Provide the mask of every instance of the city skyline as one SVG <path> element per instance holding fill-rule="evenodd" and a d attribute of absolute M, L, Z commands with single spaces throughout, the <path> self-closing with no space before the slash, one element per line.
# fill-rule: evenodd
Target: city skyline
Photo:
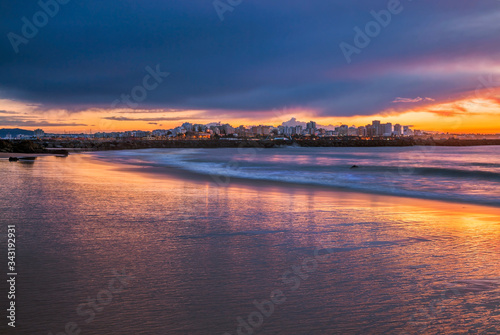
<path fill-rule="evenodd" d="M 107 138 L 126 138 L 163 139 L 185 137 L 200 139 L 209 139 L 217 136 L 243 138 L 259 137 L 284 138 L 316 136 L 314 137 L 349 137 L 370 138 L 393 137 L 427 137 L 438 136 L 438 138 L 447 138 L 445 136 L 466 135 L 462 138 L 475 138 L 475 136 L 487 136 L 491 138 L 500 137 L 500 133 L 485 134 L 477 133 L 449 133 L 416 129 L 411 125 L 406 125 L 378 120 L 373 120 L 370 124 L 362 125 L 322 125 L 314 121 L 304 122 L 293 117 L 276 126 L 263 124 L 257 125 L 233 125 L 221 121 L 204 124 L 200 123 L 184 122 L 172 128 L 159 128 L 152 130 L 130 129 L 122 131 L 117 131 L 77 132 L 49 133 L 38 127 L 30 135 L 27 130 L 16 128 L 6 128 L 0 129 L 0 138 L 7 139 L 35 139 L 65 137 L 102 139 Z"/>
<path fill-rule="evenodd" d="M 370 123 L 374 119 L 391 120 L 395 123 L 409 125 L 428 131 L 456 133 L 484 133 L 491 134 L 500 132 L 500 114 L 486 112 L 489 103 L 482 102 L 477 110 L 468 114 L 466 107 L 460 106 L 451 107 L 447 104 L 428 107 L 437 109 L 431 112 L 424 110 L 411 110 L 401 113 L 391 112 L 377 114 L 333 117 L 315 116 L 311 113 L 289 108 L 277 109 L 267 112 L 272 116 L 266 118 L 254 117 L 250 113 L 249 117 L 233 118 L 229 111 L 219 116 L 203 117 L 203 111 L 164 110 L 160 109 L 149 110 L 87 111 L 83 111 L 72 113 L 61 110 L 37 111 L 37 107 L 0 99 L 0 128 L 19 128 L 31 130 L 42 128 L 54 133 L 65 132 L 87 132 L 92 128 L 94 132 L 101 131 L 124 131 L 134 129 L 151 131 L 161 127 L 174 127 L 178 122 L 188 121 L 194 123 L 207 124 L 223 120 L 229 124 L 248 125 L 268 124 L 275 126 L 294 117 L 298 119 L 315 119 L 319 123 L 329 125 L 362 125 Z M 471 103 L 464 101 L 462 105 L 471 107 Z M 456 112 L 446 108 L 458 108 Z M 267 113 L 257 113 L 258 117 Z"/>

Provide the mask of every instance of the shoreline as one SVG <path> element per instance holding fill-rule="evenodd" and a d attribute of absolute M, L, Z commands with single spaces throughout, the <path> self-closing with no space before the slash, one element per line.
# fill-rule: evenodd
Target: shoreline
<path fill-rule="evenodd" d="M 0 140 L 0 154 L 4 156 L 10 154 L 10 156 L 31 154 L 44 155 L 57 155 L 66 156 L 71 152 L 86 152 L 147 149 L 207 149 L 230 148 L 260 148 L 264 149 L 271 148 L 298 147 L 304 148 L 315 147 L 358 147 L 363 148 L 374 147 L 404 147 L 427 146 L 463 147 L 476 146 L 500 146 L 500 139 L 468 140 L 457 140 L 453 139 L 441 140 L 405 138 L 372 139 L 348 138 L 276 140 L 272 139 L 232 139 L 188 140 L 154 140 L 128 139 L 109 141 L 77 140 L 59 141 L 52 140 L 46 141 L 38 140 L 34 141 L 28 140 Z"/>
<path fill-rule="evenodd" d="M 205 174 L 166 166 L 162 166 L 147 164 L 128 164 L 110 159 L 99 158 L 93 155 L 93 152 L 86 152 L 84 157 L 86 157 L 92 161 L 109 166 L 113 169 L 118 171 L 139 174 L 151 179 L 167 179 L 172 178 L 188 182 L 203 184 L 209 184 L 221 189 L 235 187 L 250 188 L 273 189 L 277 188 L 284 193 L 288 193 L 288 191 L 309 193 L 310 192 L 321 192 L 345 195 L 350 198 L 361 198 L 370 199 L 374 198 L 390 200 L 404 203 L 409 201 L 416 202 L 436 202 L 444 206 L 448 205 L 461 206 L 477 206 L 490 209 L 497 209 L 500 207 L 497 203 L 479 202 L 472 202 L 464 200 L 454 199 L 442 199 L 437 196 L 435 198 L 398 194 L 393 194 L 386 192 L 316 184 L 311 184 L 296 182 L 288 182 L 276 180 L 252 179 L 237 177 L 218 176 Z"/>
<path fill-rule="evenodd" d="M 399 147 L 432 146 L 462 147 L 473 146 L 500 146 L 500 139 L 496 140 L 455 140 L 451 139 L 445 140 L 416 139 L 412 138 L 390 139 L 372 139 L 368 140 L 351 138 L 342 138 L 338 139 L 318 139 L 314 140 L 300 139 L 291 140 L 249 139 L 189 140 L 141 140 L 133 139 L 114 141 L 76 141 L 44 142 L 44 149 L 48 150 L 87 151 L 132 150 L 135 149 L 172 149 L 176 148 L 191 149 L 232 148 L 265 148 L 300 147 L 304 148 L 311 147 Z"/>
<path fill-rule="evenodd" d="M 93 140 L 38 140 L 34 141 L 24 140 L 0 140 L 0 152 L 13 153 L 52 153 L 57 150 L 59 154 L 64 154 L 69 151 L 73 152 L 92 151 L 124 150 L 158 148 L 257 148 L 306 147 L 403 147 L 426 146 L 464 147 L 473 146 L 500 146 L 500 139 L 478 139 L 464 140 L 452 139 L 442 140 L 411 138 L 381 138 L 365 139 L 345 137 L 340 138 L 295 139 L 289 140 L 235 138 L 205 139 L 148 140 L 131 138 L 105 141 Z"/>

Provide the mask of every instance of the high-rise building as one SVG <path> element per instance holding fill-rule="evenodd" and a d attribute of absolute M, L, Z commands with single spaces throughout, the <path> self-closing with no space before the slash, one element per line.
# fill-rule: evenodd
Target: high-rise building
<path fill-rule="evenodd" d="M 381 128 L 381 124 L 379 120 L 376 120 L 372 121 L 372 135 L 370 136 L 380 136 L 384 133 L 383 132 Z"/>
<path fill-rule="evenodd" d="M 399 124 L 395 124 L 394 127 L 394 132 L 393 130 L 394 135 L 399 136 L 401 136 L 403 134 L 403 130 L 401 125 Z"/>
<path fill-rule="evenodd" d="M 358 136 L 365 137 L 369 136 L 368 135 L 367 132 L 367 128 L 363 126 L 361 126 L 357 128 L 358 132 Z"/>
<path fill-rule="evenodd" d="M 312 121 L 310 121 L 310 122 L 306 124 L 306 130 L 308 134 L 315 134 L 316 128 L 316 122 Z"/>
<path fill-rule="evenodd" d="M 374 129 L 373 125 L 369 124 L 365 126 L 366 132 L 366 136 L 369 137 L 374 137 L 375 135 Z"/>
<path fill-rule="evenodd" d="M 393 123 L 387 123 L 383 125 L 382 124 L 383 132 L 382 136 L 388 137 L 392 136 L 393 129 L 392 124 Z"/>

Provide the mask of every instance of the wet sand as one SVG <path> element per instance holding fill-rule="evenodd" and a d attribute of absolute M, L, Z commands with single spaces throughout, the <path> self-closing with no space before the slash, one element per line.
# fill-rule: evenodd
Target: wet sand
<path fill-rule="evenodd" d="M 0 209 L 7 224 L 16 224 L 23 244 L 17 259 L 23 267 L 18 300 L 26 308 L 20 309 L 21 331 L 39 334 L 62 331 L 67 321 L 73 321 L 87 334 L 212 334 L 237 333 L 239 316 L 245 320 L 257 310 L 253 302 L 270 298 L 270 293 L 279 288 L 287 300 L 274 308 L 274 314 L 265 317 L 255 333 L 270 334 L 342 334 L 485 333 L 500 329 L 497 308 L 500 297 L 500 283 L 498 271 L 500 220 L 499 208 L 344 191 L 308 186 L 231 181 L 225 185 L 180 173 L 151 172 L 149 168 L 133 169 L 118 162 L 98 160 L 90 154 L 76 154 L 62 160 L 55 157 L 41 157 L 33 164 L 12 164 L 0 160 L 0 173 L 8 178 L 0 186 Z M 113 296 L 112 302 L 89 325 L 77 311 L 78 307 L 107 287 L 114 269 L 126 269 L 135 279 L 125 290 Z M 331 254 L 310 264 L 316 247 Z M 309 272 L 296 276 L 289 271 L 306 266 Z"/>

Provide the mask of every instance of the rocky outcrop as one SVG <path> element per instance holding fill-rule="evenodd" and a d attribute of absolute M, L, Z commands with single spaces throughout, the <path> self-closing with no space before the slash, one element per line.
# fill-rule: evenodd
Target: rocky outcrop
<path fill-rule="evenodd" d="M 500 145 L 500 140 L 462 140 L 454 139 L 442 140 L 424 139 L 402 138 L 375 139 L 365 140 L 357 138 L 340 138 L 330 139 L 321 138 L 317 139 L 296 139 L 292 141 L 263 139 L 257 140 L 242 139 L 230 140 L 219 139 L 201 140 L 135 140 L 131 139 L 110 141 L 95 141 L 89 140 L 85 141 L 75 140 L 51 141 L 40 142 L 34 141 L 0 141 L 0 152 L 39 153 L 49 153 L 66 156 L 69 152 L 65 149 L 79 151 L 95 151 L 161 148 L 249 148 L 253 147 L 262 148 L 275 148 L 287 146 L 314 147 L 400 147 L 420 145 L 425 146 L 466 146 L 489 145 Z"/>
<path fill-rule="evenodd" d="M 11 141 L 5 140 L 0 140 L 0 152 L 4 152 L 29 153 L 44 153 L 45 149 L 38 143 L 34 141 L 24 140 L 17 141 L 15 140 Z"/>
<path fill-rule="evenodd" d="M 40 143 L 36 141 L 24 140 L 0 140 L 0 152 L 9 153 L 29 153 L 33 154 L 40 153 L 52 153 L 62 155 L 68 155 L 68 151 L 65 150 L 47 151 L 44 146 Z"/>

